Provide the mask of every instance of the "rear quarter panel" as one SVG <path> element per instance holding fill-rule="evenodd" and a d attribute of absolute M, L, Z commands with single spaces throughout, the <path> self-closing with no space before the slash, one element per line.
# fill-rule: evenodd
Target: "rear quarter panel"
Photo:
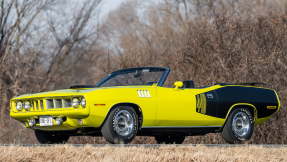
<path fill-rule="evenodd" d="M 215 116 L 221 118 L 226 118 L 229 111 L 231 107 L 232 107 L 236 104 L 248 105 L 252 105 L 256 107 L 257 113 L 257 118 L 264 118 L 269 116 L 276 112 L 279 108 L 281 106 L 276 93 L 274 90 L 270 89 L 256 87 L 242 86 L 226 86 L 213 91 L 216 93 L 217 97 L 217 109 L 216 114 L 212 114 Z"/>

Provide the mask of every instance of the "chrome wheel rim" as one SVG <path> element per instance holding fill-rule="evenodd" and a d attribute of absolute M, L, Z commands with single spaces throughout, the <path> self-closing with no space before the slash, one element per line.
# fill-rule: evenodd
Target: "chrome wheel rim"
<path fill-rule="evenodd" d="M 132 132 L 134 128 L 134 120 L 132 115 L 129 111 L 125 110 L 121 110 L 116 113 L 114 118 L 113 125 L 114 129 L 117 134 L 122 136 L 126 136 L 132 133 Z"/>
<path fill-rule="evenodd" d="M 251 124 L 249 118 L 247 114 L 243 112 L 240 112 L 236 114 L 235 115 L 232 122 L 232 127 L 233 131 L 236 135 L 240 137 L 244 137 L 249 132 L 251 127 L 250 124 Z"/>

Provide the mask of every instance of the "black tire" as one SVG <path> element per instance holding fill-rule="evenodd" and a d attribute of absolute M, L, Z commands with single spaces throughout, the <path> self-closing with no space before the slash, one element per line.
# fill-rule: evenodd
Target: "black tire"
<path fill-rule="evenodd" d="M 182 144 L 185 139 L 185 136 L 183 135 L 158 135 L 160 136 L 155 136 L 155 140 L 156 140 L 158 144 Z"/>
<path fill-rule="evenodd" d="M 66 143 L 69 139 L 70 136 L 68 135 L 66 135 L 54 132 L 47 131 L 35 130 L 34 132 L 37 139 L 40 144 L 62 144 Z"/>
<path fill-rule="evenodd" d="M 101 129 L 101 132 L 104 137 L 109 143 L 116 144 L 126 144 L 131 142 L 136 135 L 138 131 L 138 116 L 136 112 L 132 107 L 126 106 L 118 106 L 113 109 L 112 110 L 106 120 Z M 121 122 L 117 121 L 117 118 L 119 114 L 124 112 L 129 114 L 131 118 L 130 122 L 132 126 L 129 133 L 124 135 L 119 133 L 118 128 L 119 128 L 117 123 L 119 123 Z"/>
<path fill-rule="evenodd" d="M 222 136 L 226 142 L 230 143 L 231 144 L 237 143 L 241 143 L 250 139 L 252 136 L 254 128 L 254 119 L 252 114 L 249 109 L 243 108 L 240 108 L 233 110 L 230 114 L 226 122 L 222 132 Z M 242 134 L 236 132 L 237 127 L 240 129 L 240 124 L 237 126 L 237 124 L 235 124 L 237 120 L 236 120 L 238 115 L 243 115 L 247 118 L 246 119 L 241 121 L 245 121 L 245 124 L 249 126 L 246 132 Z M 242 128 L 242 125 L 241 126 Z"/>

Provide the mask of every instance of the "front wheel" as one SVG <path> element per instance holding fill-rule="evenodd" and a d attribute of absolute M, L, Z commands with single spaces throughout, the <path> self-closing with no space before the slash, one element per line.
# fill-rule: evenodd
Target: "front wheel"
<path fill-rule="evenodd" d="M 54 132 L 47 131 L 35 130 L 34 132 L 37 139 L 40 144 L 63 144 L 67 142 L 69 138 L 69 136 L 67 135 L 62 134 Z"/>
<path fill-rule="evenodd" d="M 134 109 L 132 107 L 126 106 L 118 106 L 112 110 L 106 120 L 101 129 L 102 134 L 107 141 L 113 144 L 126 144 L 132 141 L 132 139 L 136 136 L 138 129 L 138 116 Z"/>
<path fill-rule="evenodd" d="M 254 127 L 254 121 L 253 116 L 249 110 L 245 108 L 241 108 L 233 110 L 229 116 L 223 129 L 222 135 L 225 141 L 232 144 L 235 143 L 239 143 L 250 139 L 253 133 Z"/>

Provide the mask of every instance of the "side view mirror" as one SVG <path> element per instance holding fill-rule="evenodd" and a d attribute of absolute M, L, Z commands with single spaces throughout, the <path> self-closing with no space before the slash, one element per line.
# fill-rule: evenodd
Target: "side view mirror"
<path fill-rule="evenodd" d="M 183 82 L 181 81 L 176 81 L 174 84 L 175 88 L 178 88 L 176 89 L 181 88 L 183 87 Z"/>

